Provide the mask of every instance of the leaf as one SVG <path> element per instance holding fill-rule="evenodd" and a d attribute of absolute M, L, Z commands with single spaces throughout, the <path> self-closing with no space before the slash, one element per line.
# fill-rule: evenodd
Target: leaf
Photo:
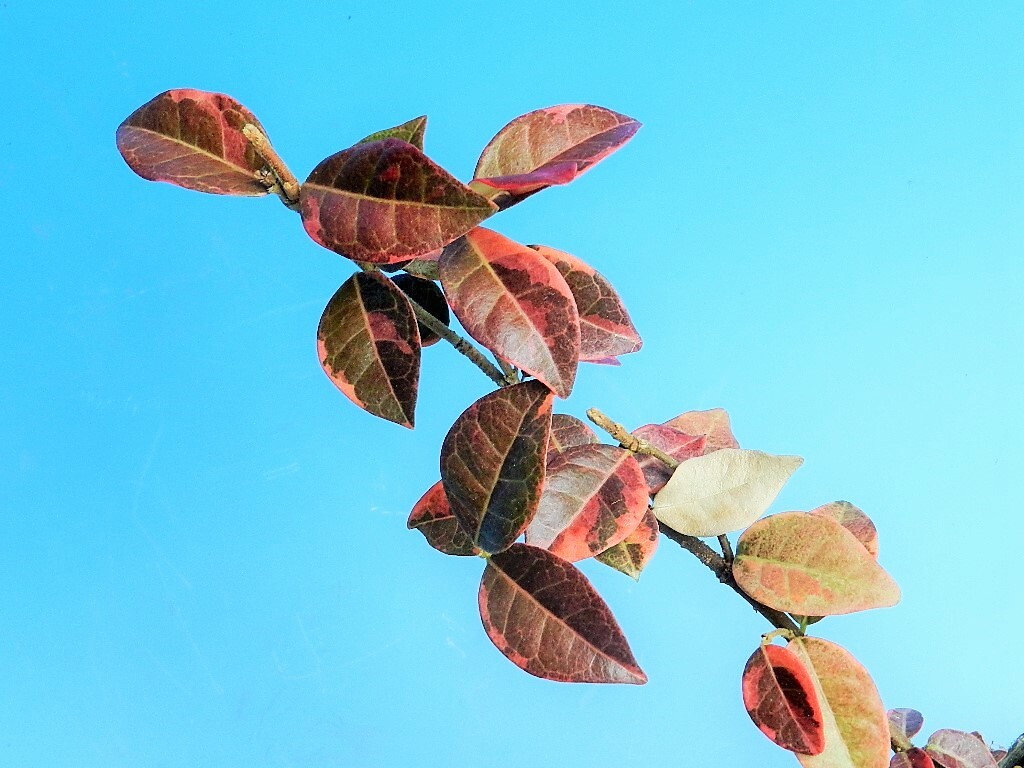
<path fill-rule="evenodd" d="M 799 657 L 786 647 L 762 643 L 748 661 L 742 674 L 742 694 L 745 708 L 756 726 L 774 743 L 787 750 L 810 755 L 820 754 L 824 749 L 824 732 L 821 709 L 814 683 Z"/>
<path fill-rule="evenodd" d="M 568 448 L 551 459 L 548 465 L 545 483 L 536 515 L 526 530 L 526 542 L 550 551 L 559 557 L 572 562 L 591 557 L 624 540 L 639 524 L 647 510 L 648 494 L 642 471 L 630 452 L 614 446 L 595 444 Z"/>
<path fill-rule="evenodd" d="M 424 140 L 427 121 L 427 116 L 420 116 L 394 127 L 378 131 L 362 139 L 358 144 L 365 144 L 389 138 L 399 139 L 412 145 L 421 151 L 424 149 Z"/>
<path fill-rule="evenodd" d="M 548 446 L 548 460 L 550 461 L 553 456 L 571 447 L 598 443 L 599 441 L 596 435 L 590 427 L 579 419 L 567 414 L 553 414 L 552 419 L 552 425 L 551 434 Z"/>
<path fill-rule="evenodd" d="M 657 549 L 659 541 L 659 529 L 657 520 L 649 509 L 635 530 L 619 543 L 596 555 L 597 560 L 637 580 Z"/>
<path fill-rule="evenodd" d="M 463 556 L 478 555 L 479 551 L 462 529 L 453 515 L 440 480 L 432 486 L 415 505 L 411 512 L 407 525 L 408 529 L 418 529 L 432 547 L 445 554 Z"/>
<path fill-rule="evenodd" d="M 889 768 L 935 768 L 935 764 L 927 752 L 920 748 L 912 747 L 905 751 L 899 752 L 893 755 L 889 763 Z"/>
<path fill-rule="evenodd" d="M 627 142 L 641 126 L 638 121 L 605 108 L 589 105 L 570 104 L 537 110 L 518 117 L 502 128 L 484 149 L 474 173 L 475 185 L 482 183 L 507 193 L 499 203 L 505 208 L 550 185 L 568 183 Z"/>
<path fill-rule="evenodd" d="M 341 392 L 358 406 L 373 414 L 407 427 L 413 428 L 420 366 L 420 339 L 413 311 L 405 295 L 384 276 L 374 273 L 358 272 L 348 279 L 329 301 L 321 318 L 317 334 L 319 359 L 325 371 Z"/>
<path fill-rule="evenodd" d="M 827 616 L 895 605 L 900 599 L 900 588 L 848 530 L 829 517 L 798 512 L 789 512 L 771 516 L 755 523 L 739 537 L 733 567 L 733 576 L 742 590 L 759 602 L 785 612 L 815 616 Z"/>
<path fill-rule="evenodd" d="M 817 638 L 799 636 L 786 646 L 795 653 L 810 674 L 820 703 L 825 736 L 825 750 L 817 755 L 796 755 L 804 768 L 885 768 L 889 758 L 889 736 L 885 713 L 877 690 L 869 674 L 849 652 L 834 643 Z"/>
<path fill-rule="evenodd" d="M 450 323 L 449 308 L 442 291 L 435 282 L 408 274 L 398 274 L 390 280 L 409 298 L 432 315 L 443 325 L 448 327 Z M 417 320 L 422 348 L 431 346 L 440 340 L 440 336 L 432 331 Z"/>
<path fill-rule="evenodd" d="M 453 513 L 474 544 L 486 553 L 499 552 L 509 547 L 526 528 L 536 511 L 545 475 L 545 457 L 551 422 L 552 393 L 539 381 L 529 381 L 500 389 L 479 399 L 458 417 L 446 436 L 441 449 L 441 478 Z"/>
<path fill-rule="evenodd" d="M 632 433 L 680 462 L 703 455 L 705 451 L 706 439 L 705 435 L 693 436 L 663 425 L 649 424 L 639 428 Z M 671 468 L 659 459 L 649 455 L 637 455 L 637 459 L 644 473 L 651 496 L 657 494 L 667 483 L 673 472 Z"/>
<path fill-rule="evenodd" d="M 751 450 L 727 448 L 682 462 L 662 490 L 656 495 L 653 508 L 658 519 L 679 532 L 695 536 L 716 536 L 745 528 L 763 514 L 792 474 L 803 462 L 802 458 L 794 456 L 778 456 Z"/>
<path fill-rule="evenodd" d="M 705 452 L 710 453 L 725 448 L 738 448 L 739 444 L 732 433 L 729 415 L 724 409 L 718 408 L 710 410 L 686 412 L 664 423 L 665 426 L 671 427 L 692 435 L 706 435 L 707 441 Z"/>
<path fill-rule="evenodd" d="M 922 714 L 916 710 L 908 708 L 896 708 L 887 711 L 887 719 L 890 731 L 890 737 L 893 744 L 905 750 L 912 746 L 911 740 L 922 728 L 924 719 Z"/>
<path fill-rule="evenodd" d="M 440 279 L 452 309 L 468 333 L 479 342 L 510 363 L 540 380 L 561 397 L 567 397 L 571 391 L 576 373 L 580 341 L 579 318 L 574 300 L 567 284 L 555 267 L 534 251 L 488 229 L 478 227 L 445 249 L 439 261 Z"/>
<path fill-rule="evenodd" d="M 426 254 L 451 242 L 492 214 L 496 207 L 454 178 L 414 146 L 395 137 L 359 144 L 326 158 L 312 172 L 300 190 L 300 212 L 306 232 L 318 244 L 354 260 L 375 263 L 396 262 Z"/>
<path fill-rule="evenodd" d="M 863 545 L 873 557 L 878 558 L 878 535 L 875 525 L 863 511 L 847 501 L 836 501 L 811 510 L 810 514 L 824 515 L 836 520 L 854 535 Z"/>
<path fill-rule="evenodd" d="M 259 196 L 268 194 L 268 186 L 261 181 L 260 172 L 266 166 L 241 130 L 248 122 L 263 132 L 262 126 L 247 109 L 229 96 L 190 89 L 174 89 L 160 94 L 131 114 L 117 129 L 116 141 L 119 152 L 132 170 L 145 179 L 166 182 L 197 191 L 228 195 Z"/>
<path fill-rule="evenodd" d="M 931 735 L 924 749 L 934 761 L 944 768 L 999 768 L 990 750 L 980 738 L 973 734 L 951 729 L 941 729 Z"/>
<path fill-rule="evenodd" d="M 498 649 L 517 666 L 536 676 L 556 681 L 642 684 L 648 679 L 638 665 L 612 613 L 584 576 L 572 565 L 544 550 L 522 544 L 513 544 L 510 548 L 489 558 L 481 582 L 478 599 L 482 621 L 488 636 Z"/>
<path fill-rule="evenodd" d="M 569 254 L 541 245 L 529 246 L 553 264 L 565 280 L 575 300 L 579 316 L 581 337 L 579 360 L 603 363 L 608 359 L 639 350 L 643 344 L 619 296 L 606 278 L 581 260 Z"/>

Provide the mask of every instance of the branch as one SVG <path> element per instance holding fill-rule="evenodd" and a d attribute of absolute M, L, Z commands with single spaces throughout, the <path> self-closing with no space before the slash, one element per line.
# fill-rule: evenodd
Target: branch
<path fill-rule="evenodd" d="M 265 135 L 254 124 L 248 123 L 242 127 L 242 132 L 252 145 L 254 149 L 267 165 L 270 178 L 268 186 L 269 190 L 278 195 L 286 207 L 292 210 L 299 210 L 299 183 L 294 175 L 274 149 Z"/>
<path fill-rule="evenodd" d="M 672 469 L 678 468 L 679 462 L 646 440 L 633 435 L 622 425 L 613 421 L 598 409 L 592 408 L 587 411 L 588 418 L 599 427 L 607 432 L 620 443 L 623 448 L 632 452 L 653 456 Z"/>

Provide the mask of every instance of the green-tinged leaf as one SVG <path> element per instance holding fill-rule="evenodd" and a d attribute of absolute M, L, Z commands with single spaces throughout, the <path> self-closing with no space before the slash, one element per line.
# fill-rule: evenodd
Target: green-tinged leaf
<path fill-rule="evenodd" d="M 591 105 L 570 104 L 537 110 L 516 118 L 508 124 L 488 143 L 479 160 L 474 175 L 474 188 L 492 188 L 494 198 L 504 209 L 549 186 L 568 183 L 627 142 L 641 126 L 638 121 L 607 109 Z"/>
<path fill-rule="evenodd" d="M 693 436 L 663 425 L 649 424 L 634 430 L 632 435 L 646 441 L 679 462 L 704 455 L 706 446 L 706 435 Z M 656 495 L 666 484 L 674 472 L 668 465 L 659 459 L 649 455 L 638 455 L 637 458 L 646 478 L 651 496 Z"/>
<path fill-rule="evenodd" d="M 979 737 L 973 734 L 951 729 L 943 729 L 931 734 L 924 749 L 936 762 L 945 768 L 999 768 L 989 748 Z"/>
<path fill-rule="evenodd" d="M 642 342 L 620 298 L 608 280 L 583 261 L 567 253 L 543 245 L 530 246 L 554 265 L 565 280 L 575 300 L 579 316 L 581 337 L 579 360 L 584 361 L 602 361 L 640 350 Z"/>
<path fill-rule="evenodd" d="M 265 164 L 242 132 L 244 125 L 251 124 L 263 132 L 262 127 L 252 113 L 229 96 L 190 89 L 177 89 L 163 92 L 131 114 L 117 129 L 116 142 L 121 155 L 132 170 L 145 179 L 166 182 L 197 191 L 228 195 L 259 196 L 268 194 L 268 186 L 261 181 L 260 173 Z"/>
<path fill-rule="evenodd" d="M 411 144 L 395 137 L 354 146 L 325 159 L 313 171 L 300 190 L 300 212 L 306 232 L 318 244 L 354 260 L 375 263 L 392 263 L 427 254 L 451 242 L 492 214 L 497 207 L 461 183 Z"/>
<path fill-rule="evenodd" d="M 496 553 L 508 548 L 525 529 L 536 512 L 545 475 L 545 459 L 551 423 L 552 393 L 537 380 L 501 388 L 479 399 L 458 417 L 442 444 L 440 465 L 442 482 L 453 513 L 476 547 L 487 553 Z"/>
<path fill-rule="evenodd" d="M 863 545 L 873 557 L 878 558 L 878 535 L 875 525 L 863 511 L 847 501 L 836 501 L 811 510 L 810 514 L 824 515 L 834 519 L 850 531 Z"/>
<path fill-rule="evenodd" d="M 632 454 L 624 449 L 607 445 L 593 444 L 568 448 L 549 460 L 545 482 L 537 513 L 526 530 L 526 542 L 550 551 L 559 557 L 572 562 L 594 556 L 625 539 L 639 524 L 647 510 L 648 491 L 642 471 Z"/>
<path fill-rule="evenodd" d="M 443 293 L 440 288 L 435 282 L 408 274 L 400 274 L 391 278 L 392 282 L 410 299 L 428 312 L 443 325 L 448 327 L 450 323 L 449 308 Z M 440 340 L 440 336 L 417 321 L 422 346 L 427 348 Z"/>
<path fill-rule="evenodd" d="M 653 509 L 659 520 L 681 533 L 701 537 L 716 536 L 745 528 L 764 513 L 792 474 L 803 462 L 802 458 L 794 456 L 778 456 L 755 451 L 732 448 L 724 448 L 708 454 L 690 459 L 680 464 L 666 484 L 656 495 Z"/>
<path fill-rule="evenodd" d="M 622 541 L 595 556 L 597 560 L 637 580 L 657 549 L 659 541 L 659 529 L 657 520 L 652 512 L 648 509 L 637 528 Z"/>
<path fill-rule="evenodd" d="M 902 749 L 909 749 L 912 745 L 911 739 L 922 729 L 924 720 L 923 716 L 919 711 L 908 708 L 896 708 L 887 711 L 887 719 L 890 731 L 890 738 L 894 745 Z"/>
<path fill-rule="evenodd" d="M 553 414 L 552 419 L 552 428 L 548 448 L 548 459 L 550 460 L 552 456 L 574 446 L 599 443 L 599 439 L 590 427 L 577 418 L 566 414 Z"/>
<path fill-rule="evenodd" d="M 376 415 L 407 427 L 413 428 L 420 366 L 420 340 L 414 313 L 406 296 L 384 276 L 376 273 L 359 272 L 350 277 L 333 296 L 325 309 L 318 328 L 318 355 L 324 370 L 342 393 L 358 406 Z"/>
<path fill-rule="evenodd" d="M 664 423 L 665 426 L 671 427 L 691 435 L 705 435 L 707 439 L 705 452 L 709 453 L 725 448 L 740 448 L 739 444 L 732 432 L 729 415 L 724 409 L 718 408 L 702 411 L 689 411 Z"/>
<path fill-rule="evenodd" d="M 422 151 L 424 147 L 424 140 L 427 121 L 427 116 L 420 116 L 394 127 L 378 131 L 362 139 L 358 144 L 364 144 L 390 138 L 398 139 L 408 143 Z"/>
<path fill-rule="evenodd" d="M 746 710 L 757 727 L 774 743 L 790 751 L 811 755 L 820 754 L 824 749 L 824 731 L 821 708 L 816 690 L 810 674 L 798 656 L 786 647 L 762 643 L 749 659 L 742 674 L 742 696 Z"/>
<path fill-rule="evenodd" d="M 789 512 L 771 516 L 755 523 L 739 537 L 732 572 L 739 587 L 751 597 L 775 609 L 795 614 L 826 616 L 895 605 L 900 599 L 900 589 L 851 532 L 830 517 L 799 512 Z"/>
<path fill-rule="evenodd" d="M 432 486 L 416 504 L 411 512 L 407 525 L 408 529 L 415 529 L 420 531 L 432 547 L 445 554 L 463 556 L 470 556 L 480 554 L 478 550 L 460 526 L 452 513 L 441 482 L 439 481 Z"/>
<path fill-rule="evenodd" d="M 890 758 L 889 768 L 936 768 L 935 764 L 930 756 L 923 749 L 912 747 L 904 751 L 898 752 Z"/>
<path fill-rule="evenodd" d="M 570 289 L 556 268 L 533 250 L 488 229 L 478 227 L 443 250 L 439 263 L 440 278 L 452 310 L 470 335 L 503 359 L 540 380 L 561 397 L 567 397 L 573 388 L 579 356 L 580 334 L 579 316 Z"/>
<path fill-rule="evenodd" d="M 502 653 L 520 668 L 536 676 L 556 681 L 573 682 L 644 684 L 647 678 L 638 665 L 612 613 L 584 576 L 569 563 L 544 550 L 522 544 L 513 544 L 509 549 L 489 558 L 480 586 L 478 600 L 482 621 L 489 638 Z"/>
<path fill-rule="evenodd" d="M 848 651 L 833 643 L 818 638 L 798 637 L 786 646 L 795 653 L 810 674 L 820 703 L 825 736 L 825 750 L 817 755 L 796 754 L 804 768 L 886 768 L 889 758 L 889 736 L 884 707 L 872 679 L 864 668 Z"/>

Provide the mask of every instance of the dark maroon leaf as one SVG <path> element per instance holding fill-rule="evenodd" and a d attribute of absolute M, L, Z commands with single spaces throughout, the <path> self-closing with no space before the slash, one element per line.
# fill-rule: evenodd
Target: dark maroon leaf
<path fill-rule="evenodd" d="M 132 170 L 145 179 L 170 183 L 193 190 L 217 194 L 260 196 L 268 193 L 268 186 L 262 182 L 260 174 L 265 165 L 241 130 L 247 124 L 251 124 L 265 134 L 259 122 L 245 107 L 226 95 L 190 89 L 178 89 L 163 92 L 131 114 L 117 129 L 116 142 L 121 155 Z"/>
<path fill-rule="evenodd" d="M 597 560 L 637 580 L 657 549 L 659 540 L 659 524 L 652 511 L 648 510 L 635 530 L 622 541 L 597 555 Z"/>
<path fill-rule="evenodd" d="M 802 754 L 815 755 L 824 752 L 825 736 L 822 711 L 812 677 L 798 656 L 786 647 L 763 643 L 748 660 L 742 676 L 742 694 L 745 707 L 756 726 L 772 741 L 785 749 Z"/>
<path fill-rule="evenodd" d="M 595 433 L 583 422 L 575 417 L 565 414 L 553 414 L 552 419 L 552 429 L 548 447 L 548 459 L 550 460 L 552 456 L 574 446 L 598 443 L 599 441 Z"/>
<path fill-rule="evenodd" d="M 923 749 L 912 747 L 904 751 L 898 752 L 892 756 L 889 764 L 889 768 L 935 768 L 935 764 L 929 755 Z"/>
<path fill-rule="evenodd" d="M 413 428 L 420 364 L 420 340 L 414 313 L 406 296 L 384 276 L 376 273 L 358 272 L 348 279 L 334 295 L 325 309 L 318 328 L 318 351 L 322 366 L 339 390 L 357 405 L 371 413 L 409 428 Z"/>
<path fill-rule="evenodd" d="M 421 116 L 394 127 L 375 132 L 361 140 L 358 144 L 370 143 L 389 138 L 395 138 L 407 142 L 422 151 L 424 147 L 424 139 L 427 122 L 427 116 Z"/>
<path fill-rule="evenodd" d="M 532 245 L 530 246 L 553 264 L 566 281 L 575 300 L 579 316 L 581 336 L 580 349 L 580 361 L 606 363 L 620 355 L 638 351 L 642 343 L 619 296 L 606 278 L 581 260 L 571 255 L 546 246 Z"/>
<path fill-rule="evenodd" d="M 385 139 L 353 146 L 322 161 L 311 173 L 300 192 L 300 211 L 306 231 L 316 243 L 355 260 L 376 263 L 396 262 L 429 253 L 452 241 L 492 214 L 497 209 L 494 205 L 458 181 L 411 144 L 396 138 Z"/>
<path fill-rule="evenodd" d="M 584 576 L 570 564 L 543 550 L 523 544 L 513 544 L 510 548 L 489 558 L 479 589 L 479 606 L 484 628 L 495 646 L 516 665 L 533 675 L 555 681 L 643 684 L 648 679 L 638 665 L 612 613 Z"/>
<path fill-rule="evenodd" d="M 645 440 L 679 462 L 704 454 L 706 445 L 706 436 L 702 435 L 696 436 L 690 435 L 673 428 L 655 424 L 650 424 L 641 427 L 633 432 L 635 436 Z M 643 471 L 652 496 L 662 489 L 668 481 L 674 470 L 659 459 L 648 455 L 638 455 L 637 458 Z"/>
<path fill-rule="evenodd" d="M 945 768 L 998 768 L 997 764 L 986 744 L 974 734 L 951 729 L 941 729 L 930 736 L 924 749 L 935 763 Z"/>
<path fill-rule="evenodd" d="M 568 286 L 555 267 L 533 250 L 488 229 L 479 226 L 444 250 L 439 262 L 440 279 L 452 309 L 468 333 L 503 359 L 545 383 L 560 397 L 567 397 L 572 389 L 578 363 L 580 338 L 579 319 L 575 303 Z"/>
<path fill-rule="evenodd" d="M 445 326 L 449 325 L 450 321 L 449 308 L 443 293 L 438 285 L 432 281 L 424 279 L 408 274 L 401 274 L 392 278 L 392 282 L 396 285 L 413 301 L 425 309 Z M 422 347 L 427 347 L 440 340 L 440 336 L 418 323 Z"/>
<path fill-rule="evenodd" d="M 559 557 L 572 562 L 591 557 L 622 541 L 638 526 L 648 507 L 648 491 L 641 469 L 629 451 L 609 445 L 593 444 L 569 448 L 550 459 L 543 491 L 536 514 L 526 531 L 527 544 L 547 549 Z"/>
<path fill-rule="evenodd" d="M 509 547 L 526 528 L 536 511 L 545 475 L 545 457 L 550 430 L 553 396 L 549 389 L 537 381 L 529 381 L 500 389 L 481 398 L 460 415 L 446 436 L 441 449 L 441 478 L 454 515 L 475 545 L 487 553 L 499 552 Z"/>
<path fill-rule="evenodd" d="M 453 516 L 441 481 L 433 485 L 415 505 L 408 520 L 407 528 L 419 530 L 431 546 L 445 554 L 467 556 L 480 554 L 477 549 Z"/>

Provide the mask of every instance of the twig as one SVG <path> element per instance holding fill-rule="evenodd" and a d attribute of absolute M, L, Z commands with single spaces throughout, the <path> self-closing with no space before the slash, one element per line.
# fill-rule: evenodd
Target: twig
<path fill-rule="evenodd" d="M 587 411 L 588 418 L 596 425 L 610 434 L 624 448 L 634 453 L 640 453 L 655 457 L 672 469 L 679 467 L 679 462 L 644 439 L 635 437 L 622 425 L 612 420 L 596 408 L 592 408 Z"/>
<path fill-rule="evenodd" d="M 726 561 L 731 564 L 734 558 L 734 555 L 731 544 L 726 534 L 718 535 L 718 540 L 723 552 L 723 556 Z"/>
<path fill-rule="evenodd" d="M 294 175 L 274 149 L 265 135 L 254 124 L 248 123 L 242 127 L 242 132 L 252 145 L 255 150 L 267 165 L 272 181 L 269 189 L 280 197 L 285 206 L 293 210 L 299 210 L 299 183 Z"/>
<path fill-rule="evenodd" d="M 516 368 L 510 364 L 497 354 L 494 354 L 495 359 L 503 373 L 507 384 L 515 384 L 520 382 Z"/>

